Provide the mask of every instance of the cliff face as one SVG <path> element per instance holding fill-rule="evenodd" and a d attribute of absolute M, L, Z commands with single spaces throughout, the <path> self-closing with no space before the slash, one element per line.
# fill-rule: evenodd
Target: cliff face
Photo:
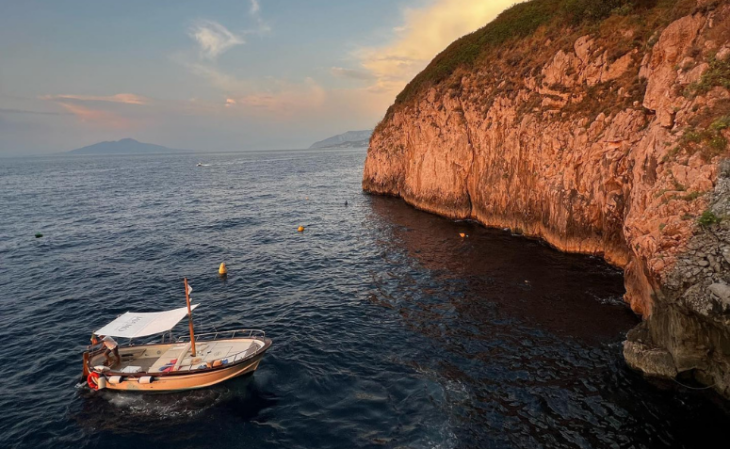
<path fill-rule="evenodd" d="M 550 31 L 544 28 L 490 51 L 472 65 L 457 68 L 446 78 L 423 86 L 407 100 L 395 104 L 372 136 L 364 169 L 363 188 L 368 192 L 399 196 L 416 207 L 455 219 L 474 219 L 488 226 L 507 227 L 545 240 L 561 250 L 599 255 L 625 270 L 626 302 L 646 320 L 629 334 L 623 350 L 628 364 L 649 374 L 673 378 L 682 372 L 730 397 L 730 164 L 726 162 L 730 127 L 730 3 L 702 1 L 680 17 L 662 22 L 656 8 L 641 14 L 611 16 L 592 28 L 563 26 Z"/>

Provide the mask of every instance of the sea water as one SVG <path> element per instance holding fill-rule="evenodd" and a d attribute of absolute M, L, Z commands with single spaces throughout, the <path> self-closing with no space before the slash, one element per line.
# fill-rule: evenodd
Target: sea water
<path fill-rule="evenodd" d="M 365 150 L 176 155 L 0 158 L 0 446 L 38 448 L 282 448 L 635 447 L 726 447 L 730 413 L 712 394 L 687 390 L 675 384 L 644 380 L 622 362 L 621 345 L 626 332 L 639 321 L 622 301 L 622 273 L 595 258 L 560 253 L 539 242 L 465 222 L 455 222 L 415 210 L 398 199 L 363 195 L 360 186 Z M 81 381 L 81 356 L 92 332 L 125 311 L 153 311 L 184 307 L 183 276 L 193 285 L 196 329 L 261 328 L 274 343 L 255 374 L 202 390 L 169 394 L 141 394 L 89 391 Z M 216 276 L 221 261 L 229 267 L 227 280 Z M 174 333 L 186 335 L 185 322 Z"/>

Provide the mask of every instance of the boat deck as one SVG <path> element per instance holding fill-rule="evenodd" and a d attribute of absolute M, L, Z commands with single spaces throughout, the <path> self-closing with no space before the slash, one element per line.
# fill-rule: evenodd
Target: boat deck
<path fill-rule="evenodd" d="M 225 365 L 247 357 L 254 353 L 260 348 L 264 346 L 264 342 L 256 339 L 246 338 L 238 338 L 201 342 L 196 344 L 196 356 L 192 357 L 190 343 L 178 343 L 166 345 L 159 345 L 120 347 L 121 363 L 115 365 L 112 370 L 130 374 L 137 373 L 153 373 L 183 371 L 190 371 L 207 368 L 212 366 Z"/>

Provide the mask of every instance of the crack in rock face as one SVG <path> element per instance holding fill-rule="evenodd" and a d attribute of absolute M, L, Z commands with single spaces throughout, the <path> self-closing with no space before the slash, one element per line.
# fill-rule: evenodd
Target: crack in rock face
<path fill-rule="evenodd" d="M 555 43 L 538 35 L 525 37 L 505 51 L 496 51 L 469 69 L 459 69 L 442 82 L 423 85 L 417 95 L 392 107 L 371 138 L 363 175 L 363 190 L 373 193 L 399 196 L 414 207 L 455 219 L 473 219 L 487 226 L 513 229 L 544 240 L 563 251 L 599 255 L 625 271 L 626 301 L 645 320 L 627 336 L 623 352 L 628 365 L 649 375 L 670 378 L 691 376 L 730 398 L 730 166 L 727 142 L 730 138 L 730 92 L 727 88 L 730 59 L 730 6 L 726 1 L 712 7 L 700 3 L 694 13 L 673 21 L 663 29 L 646 30 L 627 22 L 626 29 L 606 34 L 571 35 L 570 45 Z"/>

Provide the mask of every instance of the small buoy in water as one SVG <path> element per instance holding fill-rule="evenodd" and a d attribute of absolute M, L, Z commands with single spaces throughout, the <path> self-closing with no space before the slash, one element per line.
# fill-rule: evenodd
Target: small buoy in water
<path fill-rule="evenodd" d="M 465 233 L 461 233 L 458 235 L 462 238 L 465 238 L 466 236 L 466 234 Z"/>
<path fill-rule="evenodd" d="M 227 268 L 225 263 L 221 263 L 218 271 L 220 276 L 226 276 L 227 274 Z"/>
<path fill-rule="evenodd" d="M 344 204 L 346 206 L 348 206 L 348 201 L 346 200 Z"/>
<path fill-rule="evenodd" d="M 35 236 L 35 238 L 39 238 L 43 237 L 43 234 L 39 233 L 36 233 Z"/>
<path fill-rule="evenodd" d="M 304 226 L 299 226 L 297 229 L 298 232 L 304 232 L 305 228 Z"/>

